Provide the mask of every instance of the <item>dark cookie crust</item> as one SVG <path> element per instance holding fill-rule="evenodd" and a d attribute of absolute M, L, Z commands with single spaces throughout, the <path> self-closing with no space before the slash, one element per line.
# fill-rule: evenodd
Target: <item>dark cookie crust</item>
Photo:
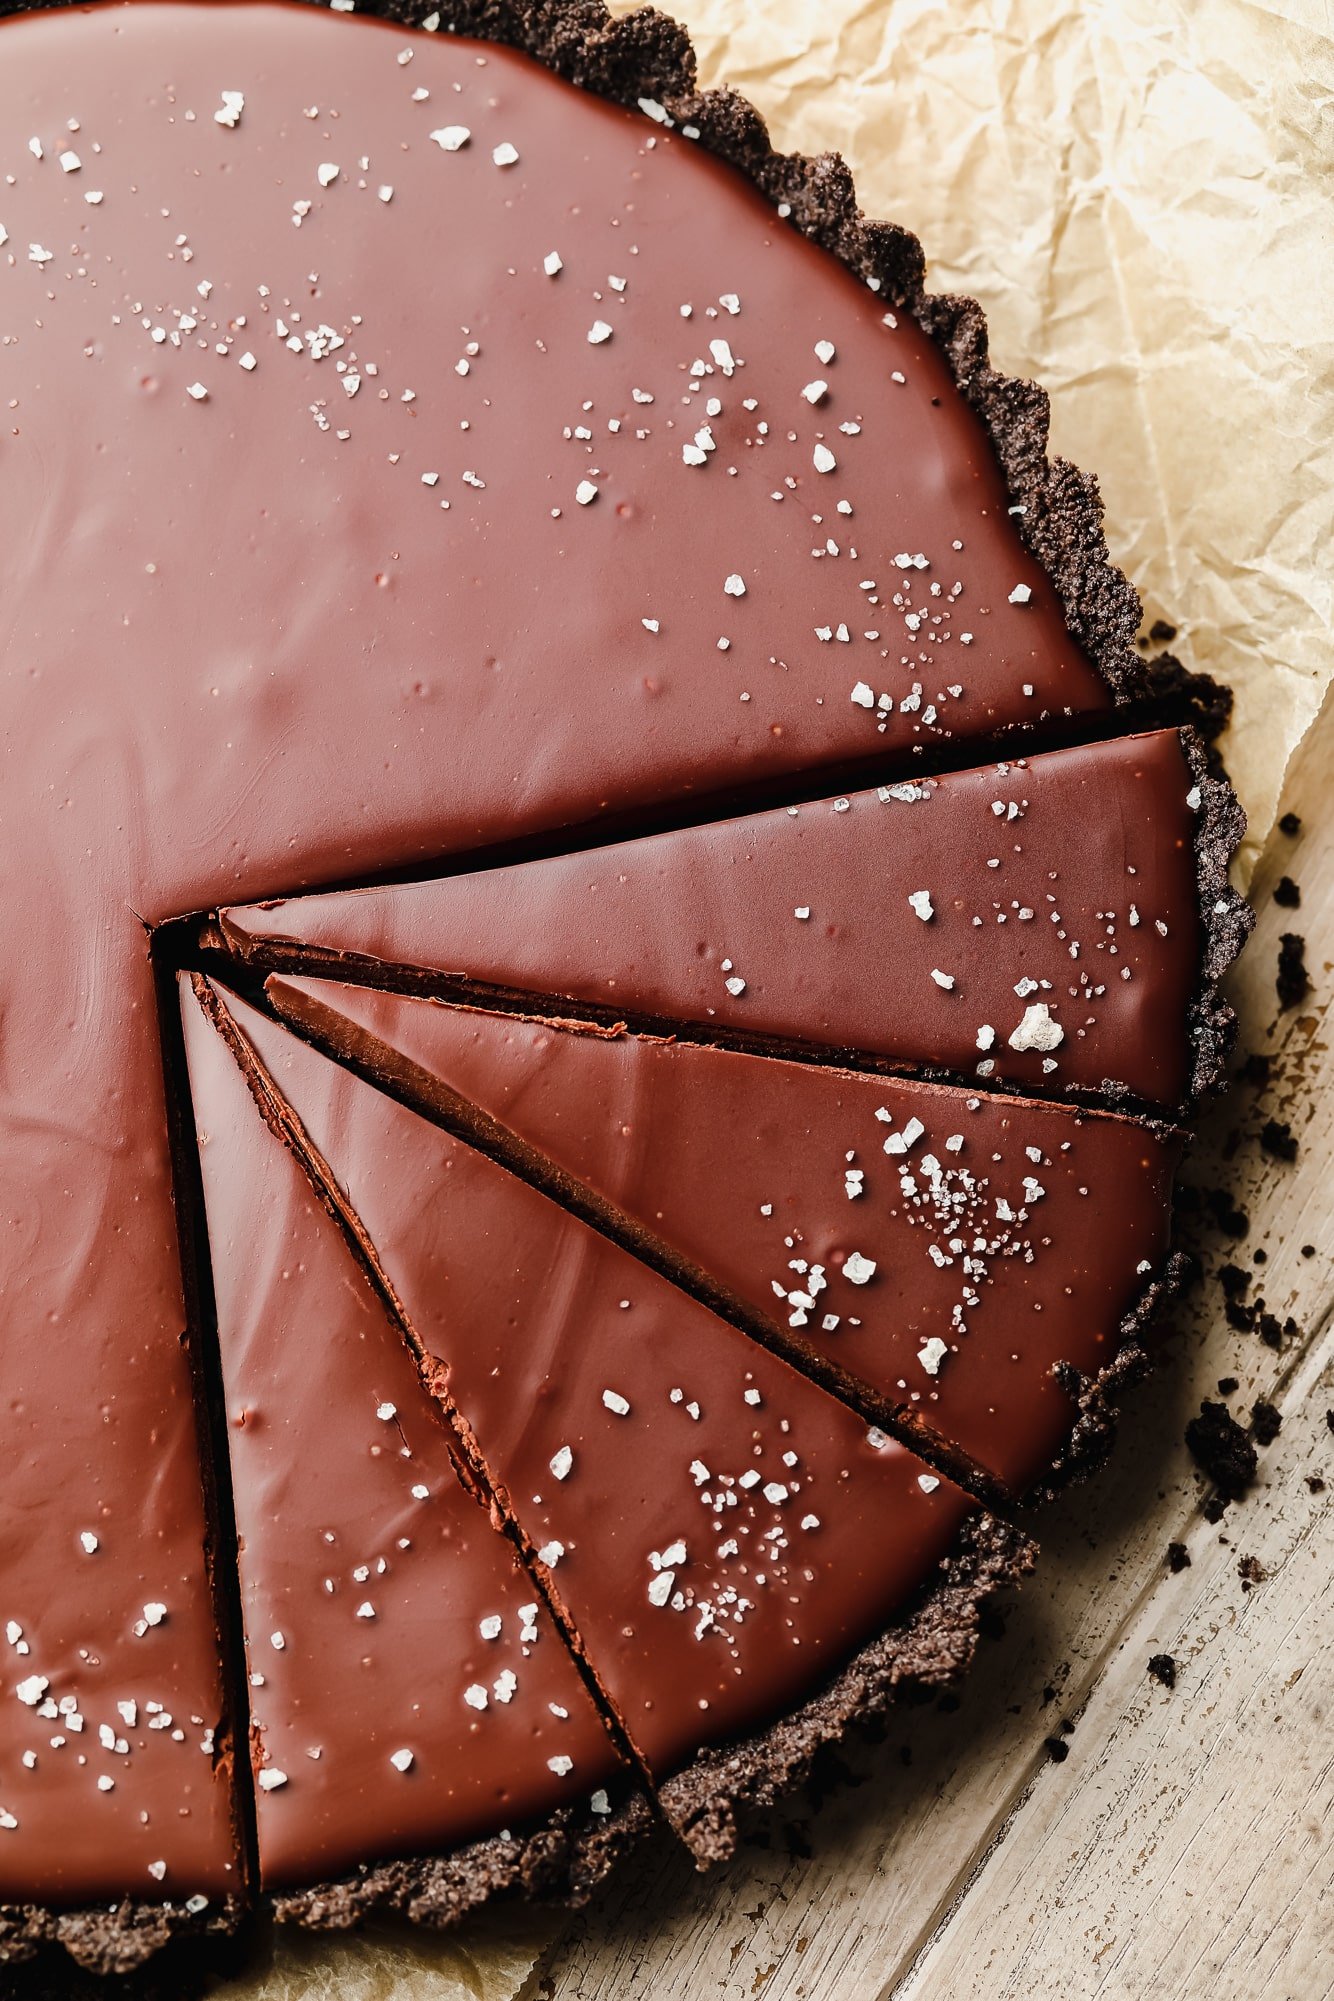
<path fill-rule="evenodd" d="M 1245 831 L 1246 817 L 1226 777 L 1213 775 L 1205 742 L 1195 730 L 1184 727 L 1180 732 L 1183 750 L 1200 796 L 1195 847 L 1201 933 L 1200 986 L 1189 1015 L 1188 1030 L 1193 1050 L 1191 1093 L 1196 1100 L 1223 1087 L 1228 1059 L 1238 1031 L 1235 1013 L 1218 992 L 1218 984 L 1245 944 L 1255 924 L 1254 911 L 1229 882 L 1230 864 Z"/>
<path fill-rule="evenodd" d="M 278 1894 L 270 1899 L 276 1920 L 314 1930 L 341 1931 L 355 1928 L 372 1915 L 393 1913 L 432 1929 L 447 1929 L 493 1898 L 508 1894 L 576 1909 L 586 1903 L 598 1885 L 648 1834 L 654 1822 L 645 1800 L 637 1794 L 600 1822 L 562 1810 L 539 1828 L 518 1836 L 496 1835 L 443 1857 L 421 1857 L 370 1865 L 354 1875 L 302 1891 Z"/>
<path fill-rule="evenodd" d="M 183 1966 L 206 1941 L 216 1942 L 235 1933 L 243 1914 L 241 1899 L 233 1899 L 195 1915 L 178 1906 L 125 1899 L 119 1904 L 61 1911 L 35 1905 L 0 1905 L 0 1967 L 25 1969 L 12 1990 L 18 1994 L 73 1996 L 79 1992 L 68 1961 L 95 1978 L 130 1976 L 167 1948 L 180 1948 Z M 159 1991 L 184 1994 L 185 1987 L 169 1985 Z"/>
<path fill-rule="evenodd" d="M 1175 1250 L 1147 1283 L 1141 1295 L 1121 1322 L 1117 1348 L 1110 1362 L 1093 1378 L 1086 1377 L 1068 1364 L 1058 1364 L 1056 1372 L 1063 1387 L 1076 1403 L 1077 1417 L 1068 1440 L 1043 1482 L 1023 1498 L 1033 1505 L 1052 1500 L 1068 1484 L 1090 1477 L 1104 1462 L 1115 1444 L 1120 1395 L 1151 1373 L 1155 1360 L 1150 1342 L 1195 1277 L 1194 1261 L 1186 1254 Z"/>
<path fill-rule="evenodd" d="M 727 1859 L 736 1848 L 741 1826 L 749 1816 L 772 1805 L 807 1778 L 819 1753 L 885 1712 L 896 1700 L 927 1697 L 951 1687 L 971 1665 L 982 1629 L 981 1606 L 1000 1591 L 1017 1584 L 1035 1565 L 1037 1546 L 1017 1530 L 986 1514 L 974 1517 L 963 1529 L 957 1551 L 943 1562 L 936 1582 L 906 1619 L 867 1644 L 819 1694 L 762 1733 L 740 1743 L 701 1752 L 690 1766 L 657 1788 L 663 1814 L 703 1868 Z"/>

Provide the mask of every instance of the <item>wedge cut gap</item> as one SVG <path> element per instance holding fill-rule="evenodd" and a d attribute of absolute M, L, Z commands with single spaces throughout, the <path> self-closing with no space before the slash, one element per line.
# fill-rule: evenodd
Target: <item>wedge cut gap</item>
<path fill-rule="evenodd" d="M 739 1809 L 769 1802 L 807 1770 L 816 1750 L 903 1691 L 941 1688 L 954 1680 L 975 1651 L 981 1601 L 1031 1566 L 1033 1547 L 916 1457 L 631 1255 L 507 1171 L 244 1006 L 228 1001 L 233 1020 L 328 1183 L 395 1300 L 422 1364 L 613 1714 L 654 1783 L 660 1807 L 702 1863 L 731 1852 Z"/>
<path fill-rule="evenodd" d="M 1005 1499 L 1003 1487 L 975 1462 L 953 1447 L 925 1421 L 903 1421 L 903 1399 L 846 1370 L 837 1358 L 797 1332 L 779 1326 L 703 1267 L 691 1264 L 671 1242 L 601 1195 L 594 1186 L 574 1177 L 554 1159 L 433 1072 L 365 1030 L 341 1006 L 341 999 L 396 1002 L 402 997 L 346 984 L 288 980 L 271 974 L 259 999 L 300 1036 L 380 1090 L 464 1141 L 621 1246 L 840 1399 L 872 1425 L 888 1430 L 989 1506 Z M 612 1035 L 580 1024 L 566 1024 L 574 1034 Z M 432 1008 L 449 1004 L 422 1002 Z"/>
<path fill-rule="evenodd" d="M 1234 1025 L 1215 983 L 1246 935 L 1248 912 L 1225 878 L 1240 823 L 1229 791 L 1205 774 L 1199 743 L 1186 732 L 1165 730 L 832 799 L 460 877 L 223 911 L 219 936 L 244 961 L 267 968 L 321 970 L 385 968 L 380 980 L 456 992 L 464 983 L 543 997 L 539 1012 L 592 1010 L 648 1027 L 690 1025 L 696 1039 L 765 1038 L 863 1054 L 918 1073 L 1175 1109 L 1218 1077 Z"/>
<path fill-rule="evenodd" d="M 469 1009 L 343 984 L 270 977 L 266 995 L 285 1021 L 432 1115 L 446 1092 L 474 1105 L 514 1142 L 509 1164 L 598 1217 L 601 1225 L 844 1397 L 919 1431 L 922 1450 L 949 1453 L 963 1482 L 1022 1496 L 1092 1456 L 1113 1391 L 1142 1367 L 1147 1326 L 1181 1273 L 1170 1249 L 1172 1184 L 1184 1136 L 1147 1120 L 795 1064 L 726 1050 Z"/>
<path fill-rule="evenodd" d="M 270 1128 L 216 1023 L 217 1001 L 182 982 L 181 997 L 214 1276 L 245 1634 L 261 1884 L 283 1919 L 321 1927 L 391 1908 L 433 1924 L 448 1924 L 493 1895 L 518 1891 L 579 1903 L 649 1823 L 649 1815 L 546 1608 L 461 1467 L 451 1430 L 348 1245 L 289 1146 Z"/>

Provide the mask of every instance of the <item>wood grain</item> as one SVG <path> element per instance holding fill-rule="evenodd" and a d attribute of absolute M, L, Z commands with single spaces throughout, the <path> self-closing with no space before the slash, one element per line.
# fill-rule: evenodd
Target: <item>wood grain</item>
<path fill-rule="evenodd" d="M 1196 1187 L 1230 1189 L 1250 1222 L 1245 1239 L 1207 1239 L 1209 1271 L 1230 1260 L 1253 1269 L 1268 1309 L 1299 1329 L 1277 1349 L 1227 1324 L 1220 1287 L 1209 1277 L 1184 1312 L 1154 1380 L 1131 1399 L 1121 1447 L 1104 1473 L 1036 1521 L 1044 1559 L 999 1640 L 988 1648 L 955 1709 L 905 1712 L 882 1744 L 849 1754 L 847 1782 L 715 1878 L 698 1879 L 665 1842 L 568 1929 L 526 1991 L 547 2001 L 850 2001 L 1133 1997 L 1316 2001 L 1334 1993 L 1334 1660 L 1330 1499 L 1306 1482 L 1333 1478 L 1334 1238 L 1329 1188 L 1334 1146 L 1334 1061 L 1324 1019 L 1334 948 L 1334 811 L 1327 800 L 1334 713 L 1326 713 L 1298 757 L 1285 800 L 1305 821 L 1296 840 L 1275 833 L 1254 879 L 1261 923 L 1231 986 L 1246 1049 L 1272 1057 L 1268 1086 L 1243 1086 L 1207 1119 L 1186 1177 Z M 1243 1419 L 1259 1395 L 1280 1407 L 1283 1429 L 1263 1453 L 1258 1488 L 1213 1525 L 1200 1509 L 1207 1491 L 1181 1443 L 1186 1420 L 1225 1376 L 1239 1381 L 1229 1405 Z M 1314 988 L 1306 1003 L 1280 1016 L 1273 982 L 1280 932 L 1302 930 Z M 1300 1146 L 1294 1165 L 1262 1152 L 1256 1137 L 1269 1116 L 1289 1120 Z M 1172 1693 L 1147 1676 L 1148 1656 L 1164 1650 L 1181 1664 Z M 1273 904 L 1273 882 L 1285 872 L 1303 885 L 1300 913 Z M 1172 1576 L 1164 1552 L 1173 1539 L 1188 1544 L 1192 1566 Z M 1256 1556 L 1267 1580 L 1243 1592 L 1240 1555 Z"/>

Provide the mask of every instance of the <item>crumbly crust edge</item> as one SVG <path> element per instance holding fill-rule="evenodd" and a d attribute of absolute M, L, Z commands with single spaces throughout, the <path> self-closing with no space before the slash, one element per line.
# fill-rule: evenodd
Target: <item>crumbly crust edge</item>
<path fill-rule="evenodd" d="M 746 1822 L 806 1781 L 819 1755 L 902 1701 L 927 1699 L 952 1687 L 970 1667 L 983 1629 L 984 1606 L 998 1593 L 1018 1584 L 1034 1566 L 1037 1546 L 1020 1531 L 989 1514 L 979 1512 L 965 1523 L 953 1552 L 947 1556 L 913 1610 L 860 1649 L 823 1689 L 789 1714 L 749 1738 L 701 1751 L 688 1767 L 657 1785 L 658 1802 L 667 1820 L 703 1869 L 724 1860 L 733 1852 Z"/>
<path fill-rule="evenodd" d="M 374 1863 L 341 1878 L 305 1889 L 271 1892 L 268 1900 L 277 1921 L 309 1929 L 342 1931 L 355 1928 L 371 1916 L 392 1913 L 423 1927 L 447 1929 L 490 1900 L 505 1896 L 580 1908 L 603 1880 L 650 1832 L 653 1817 L 641 1793 L 633 1793 L 609 1815 L 597 1819 L 564 1807 L 535 1828 L 519 1834 L 495 1834 L 451 1853 Z"/>

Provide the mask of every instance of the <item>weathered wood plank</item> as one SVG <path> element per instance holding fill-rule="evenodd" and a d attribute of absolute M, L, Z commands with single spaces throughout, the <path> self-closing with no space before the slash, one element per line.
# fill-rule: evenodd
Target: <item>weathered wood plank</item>
<path fill-rule="evenodd" d="M 1117 1768 L 1135 1757 L 1133 1717 L 1110 1735 L 1118 1664 L 1141 1618 L 1169 1620 L 1176 1597 L 1162 1560 L 1168 1540 L 1201 1538 L 1209 1549 L 1235 1527 L 1208 1527 L 1199 1515 L 1200 1485 L 1181 1443 L 1186 1419 L 1224 1375 L 1240 1379 L 1234 1409 L 1295 1382 L 1331 1303 L 1334 1248 L 1327 1169 L 1334 1152 L 1334 1058 L 1324 1032 L 1326 978 L 1334 957 L 1334 817 L 1323 804 L 1334 741 L 1334 714 L 1320 724 L 1291 779 L 1290 800 L 1307 822 L 1298 841 L 1277 837 L 1255 880 L 1263 915 L 1254 944 L 1232 982 L 1246 1046 L 1273 1054 L 1275 1074 L 1266 1094 L 1248 1088 L 1212 1115 L 1189 1174 L 1200 1185 L 1232 1188 L 1251 1221 L 1244 1245 L 1219 1247 L 1211 1262 L 1265 1253 L 1260 1279 L 1269 1309 L 1303 1331 L 1280 1352 L 1227 1326 L 1217 1286 L 1204 1287 L 1153 1383 L 1133 1399 L 1122 1449 L 1097 1481 L 1069 1496 L 1039 1524 L 1045 1558 L 1000 1643 L 989 1651 L 954 1715 L 917 1712 L 897 1723 L 884 1746 L 849 1759 L 862 1783 L 839 1794 L 810 1817 L 811 1858 L 790 1855 L 784 1845 L 749 1852 L 717 1880 L 697 1880 L 666 1850 L 645 1862 L 570 1930 L 547 1961 L 538 1991 L 559 2001 L 712 1996 L 800 2001 L 887 1994 L 906 1975 L 947 1912 L 955 1915 L 931 1953 L 987 1934 L 992 1847 L 1023 1880 L 1030 1857 L 1016 1833 L 1039 1802 L 1085 1769 L 1098 1769 L 1100 1787 L 1129 1787 Z M 1267 1897 L 1282 1894 L 1281 1867 L 1259 1849 L 1276 1832 L 1265 1814 L 1270 1779 L 1221 1734 L 1210 1781 L 1226 1789 Z M 1247 1608 L 1245 1651 L 1230 1665 L 1236 1627 L 1222 1626 L 1213 1642 L 1220 1676 L 1244 1687 L 1271 1621 L 1276 1650 L 1289 1630 L 1293 1586 L 1266 1587 Z M 1125 1789 L 1126 1811 L 1107 1829 L 1098 1869 L 1133 1900 L 1153 1804 Z M 1309 1004 L 1280 1018 L 1272 986 L 1280 931 L 1302 928 L 1316 985 Z M 1253 1136 L 1270 1113 L 1292 1120 L 1302 1152 L 1292 1167 L 1260 1153 Z M 1330 1553 L 1329 1527 L 1310 1537 L 1282 1574 L 1298 1581 Z M 1274 907 L 1268 892 L 1281 871 L 1299 876 L 1305 891 L 1301 915 Z M 1052 1766 L 1043 1744 L 1062 1719 L 1079 1718 L 1068 1765 Z M 1164 1731 L 1189 1738 L 1185 1702 L 1164 1712 Z M 965 1992 L 918 1971 L 914 1996 Z M 1231 1513 L 1246 1548 L 1252 1532 L 1245 1505 Z M 1266 1908 L 1254 1923 L 1279 1925 L 1281 1913 Z M 1191 1949 L 1187 1907 L 1180 1952 Z"/>
<path fill-rule="evenodd" d="M 1330 1563 L 1332 1492 L 1310 1491 L 1306 1480 L 1334 1477 L 1334 1443 L 1324 1413 L 1334 1402 L 1334 1331 L 1330 1328 L 1283 1398 L 1283 1443 L 1270 1455 L 1268 1487 L 1220 1533 L 1200 1520 L 1191 1539 L 1193 1566 L 1159 1585 L 1128 1623 L 1082 1718 L 1070 1760 L 1025 1798 L 991 1859 L 896 1995 L 898 2001 L 982 1992 L 992 2001 L 1112 2001 L 1112 1997 L 1283 1997 L 1311 2001 L 1334 1994 L 1334 1569 Z M 1149 1658 L 1166 1651 L 1177 1662 L 1178 1684 L 1170 1692 L 1146 1673 Z M 1262 1580 L 1248 1586 L 1242 1573 L 1254 1561 Z"/>

